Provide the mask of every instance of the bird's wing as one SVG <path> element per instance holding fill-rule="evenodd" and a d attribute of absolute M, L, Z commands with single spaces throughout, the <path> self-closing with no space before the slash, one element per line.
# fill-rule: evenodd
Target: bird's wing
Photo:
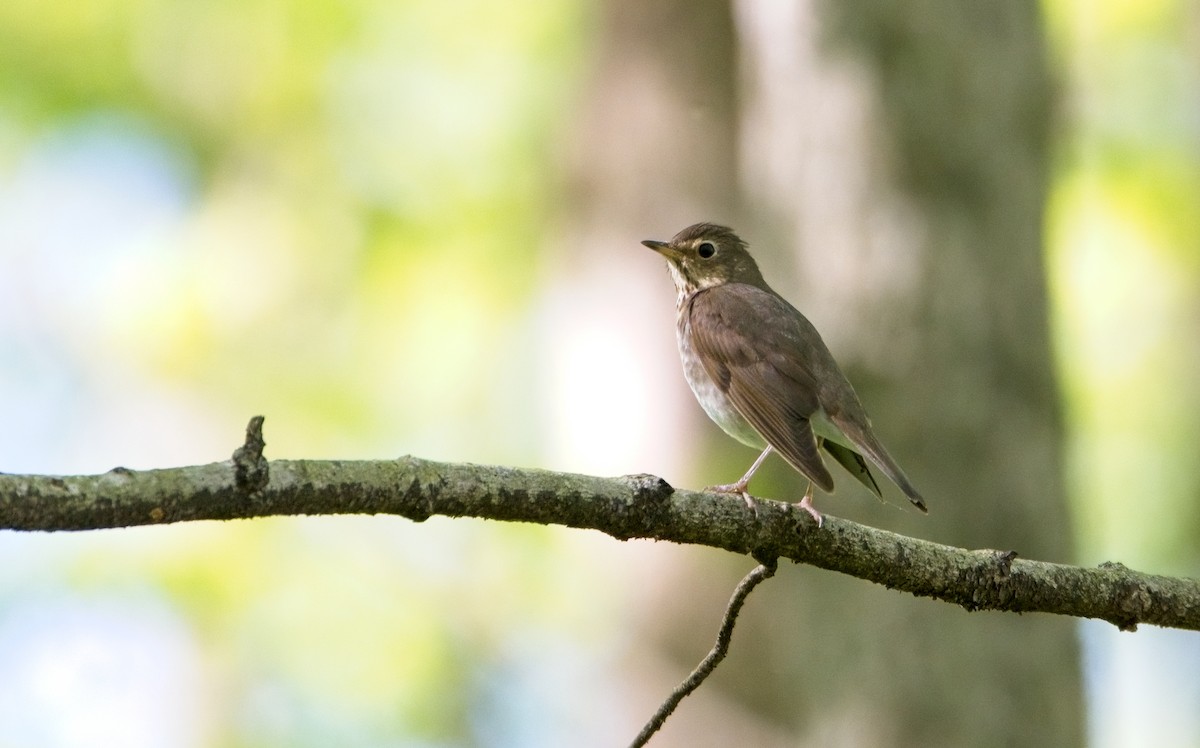
<path fill-rule="evenodd" d="M 810 420 L 820 408 L 817 379 L 799 356 L 785 355 L 799 344 L 792 325 L 778 323 L 795 313 L 781 298 L 753 286 L 733 283 L 713 287 L 693 294 L 687 309 L 691 341 L 708 374 L 741 414 L 785 460 L 827 493 L 833 490 L 833 479 L 821 458 Z"/>
<path fill-rule="evenodd" d="M 822 439 L 821 446 L 855 478 L 878 497 L 882 499 L 882 493 L 864 457 L 850 448 L 841 445 L 828 439 Z"/>
<path fill-rule="evenodd" d="M 879 489 L 862 458 L 866 457 L 891 479 L 920 510 L 926 511 L 924 500 L 872 431 L 870 421 L 855 392 L 812 325 L 783 298 L 755 286 L 726 283 L 694 294 L 689 305 L 691 339 L 710 377 L 718 384 L 745 419 L 794 467 L 827 492 L 832 490 L 833 480 L 821 459 L 811 423 L 814 418 L 834 427 L 844 439 L 823 439 L 823 445 L 852 475 L 878 495 Z"/>
<path fill-rule="evenodd" d="M 860 404 L 855 411 L 838 412 L 829 414 L 830 421 L 897 486 L 916 507 L 926 513 L 927 508 L 922 497 L 902 470 L 871 430 L 869 421 Z"/>

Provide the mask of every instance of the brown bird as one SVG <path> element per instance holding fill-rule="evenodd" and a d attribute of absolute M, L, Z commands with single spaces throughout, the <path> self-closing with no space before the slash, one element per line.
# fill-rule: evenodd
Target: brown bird
<path fill-rule="evenodd" d="M 642 243 L 665 257 L 677 290 L 677 339 L 685 377 L 703 409 L 726 433 L 745 444 L 763 450 L 743 477 L 734 484 L 714 486 L 708 490 L 741 494 L 752 509 L 757 507 L 746 490 L 752 477 L 766 457 L 774 450 L 810 481 L 800 505 L 821 525 L 822 517 L 812 504 L 813 484 L 830 493 L 835 484 L 819 453 L 822 448 L 879 498 L 883 497 L 866 461 L 873 463 L 922 511 L 927 511 L 924 500 L 872 431 L 870 420 L 855 392 L 811 322 L 767 285 L 743 241 L 728 227 L 700 222 L 681 231 L 669 242 L 647 240 Z"/>

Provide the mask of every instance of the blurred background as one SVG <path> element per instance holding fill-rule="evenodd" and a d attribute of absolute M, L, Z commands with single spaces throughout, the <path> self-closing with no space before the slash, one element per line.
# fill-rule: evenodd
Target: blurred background
<path fill-rule="evenodd" d="M 841 476 L 837 495 L 816 501 L 827 512 L 952 545 L 1016 550 L 1025 557 L 1091 566 L 1110 559 L 1161 574 L 1200 575 L 1200 3 L 1183 0 L 1055 0 L 997 3 L 770 0 L 535 0 L 515 5 L 468 0 L 92 0 L 4 0 L 0 19 L 0 471 L 65 475 L 227 460 L 251 415 L 265 414 L 269 458 L 379 459 L 405 455 L 614 475 L 649 471 L 685 488 L 735 480 L 755 456 L 709 423 L 685 387 L 673 343 L 674 291 L 661 259 L 638 244 L 704 219 L 733 225 L 750 242 L 769 280 L 813 320 L 854 381 L 884 440 L 926 496 L 932 513 L 917 517 L 893 488 L 883 505 Z M 385 516 L 277 519 L 51 535 L 0 532 L 0 746 L 622 746 L 711 645 L 723 606 L 751 559 L 574 530 L 435 518 L 421 525 Z M 749 600 L 726 663 L 669 721 L 654 746 L 1200 745 L 1200 641 L 1195 634 L 1054 618 L 966 612 L 806 567 L 787 565 Z M 755 481 L 756 494 L 796 501 L 804 482 L 774 458 Z"/>

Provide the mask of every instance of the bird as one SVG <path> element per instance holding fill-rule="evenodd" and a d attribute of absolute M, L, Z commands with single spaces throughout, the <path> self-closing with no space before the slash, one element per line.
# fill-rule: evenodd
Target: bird
<path fill-rule="evenodd" d="M 641 243 L 664 257 L 676 288 L 676 336 L 685 378 L 704 411 L 729 436 L 762 451 L 742 478 L 734 483 L 708 487 L 710 491 L 739 494 L 756 514 L 758 505 L 748 492 L 749 481 L 769 454 L 776 452 L 809 482 L 799 506 L 822 527 L 823 515 L 812 505 L 814 485 L 831 494 L 835 483 L 821 456 L 822 450 L 882 500 L 882 492 L 870 469 L 871 463 L 893 482 L 920 511 L 928 512 L 924 499 L 874 433 L 869 418 L 856 393 L 819 334 L 807 318 L 767 284 L 744 242 L 731 228 L 711 223 L 697 223 L 682 230 L 668 242 L 647 239 Z"/>

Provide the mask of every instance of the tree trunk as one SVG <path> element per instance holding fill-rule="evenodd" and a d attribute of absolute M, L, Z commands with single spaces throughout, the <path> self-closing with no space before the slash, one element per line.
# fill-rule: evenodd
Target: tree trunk
<path fill-rule="evenodd" d="M 599 313 L 624 316 L 649 329 L 637 365 L 669 394 L 664 422 L 689 424 L 681 431 L 655 432 L 644 468 L 675 481 L 667 453 L 689 456 L 696 486 L 732 481 L 755 456 L 708 425 L 683 384 L 671 337 L 673 293 L 664 275 L 634 278 L 612 273 L 615 242 L 661 237 L 697 220 L 729 221 L 749 242 L 770 281 L 814 321 L 855 383 L 881 437 L 929 500 L 929 517 L 895 507 L 907 503 L 889 486 L 891 506 L 878 505 L 842 473 L 837 494 L 816 499 L 823 510 L 950 544 L 1015 550 L 1025 556 L 1069 561 L 1071 547 L 1060 461 L 1061 428 L 1048 339 L 1041 243 L 1050 88 L 1036 4 L 878 3 L 872 0 L 791 6 L 736 3 L 736 34 L 730 7 L 715 3 L 608 1 L 594 84 L 583 107 L 569 179 L 573 201 L 563 233 L 576 277 L 623 291 L 618 304 L 574 305 L 578 319 Z M 783 568 L 747 605 L 723 668 L 667 724 L 656 745 L 728 744 L 783 745 L 1079 745 L 1083 732 L 1077 645 L 1072 621 L 970 614 L 817 571 Z M 645 581 L 663 593 L 642 614 L 646 648 L 635 660 L 657 662 L 664 656 L 681 678 L 710 644 L 722 602 L 753 562 L 687 553 L 689 567 L 668 581 Z M 797 501 L 805 482 L 774 458 L 751 487 L 757 495 Z M 635 690 L 638 700 L 655 696 L 643 683 Z M 654 264 L 622 264 L 622 273 Z"/>
<path fill-rule="evenodd" d="M 823 498 L 817 505 L 906 533 L 966 546 L 1015 550 L 1022 555 L 1069 561 L 1073 553 L 1060 455 L 1063 436 L 1049 340 L 1041 232 L 1047 176 L 1051 91 L 1036 3 L 888 3 L 860 0 L 820 6 L 815 75 L 800 99 L 807 116 L 792 137 L 797 171 L 816 169 L 836 155 L 843 186 L 796 176 L 791 194 L 778 201 L 759 195 L 760 223 L 798 247 L 798 301 L 823 331 L 858 388 L 879 433 L 929 501 L 929 518 L 855 501 L 844 477 L 837 497 Z M 1083 739 L 1083 711 L 1075 624 L 1066 620 L 1022 621 L 927 607 L 883 590 L 851 586 L 816 574 L 802 574 L 769 614 L 761 614 L 761 631 L 745 637 L 758 673 L 774 671 L 766 701 L 770 711 L 816 742 L 877 745 L 1079 745 Z M 752 114 L 745 132 L 777 133 L 764 141 L 778 152 L 789 135 Z M 793 645 L 785 667 L 764 641 L 783 621 L 790 622 L 772 646 Z M 749 78 L 752 101 L 772 98 L 766 87 L 789 83 Z M 747 190 L 755 190 L 755 169 L 748 158 Z M 760 690 L 751 671 L 738 688 Z M 863 102 L 846 87 L 869 91 Z"/>

